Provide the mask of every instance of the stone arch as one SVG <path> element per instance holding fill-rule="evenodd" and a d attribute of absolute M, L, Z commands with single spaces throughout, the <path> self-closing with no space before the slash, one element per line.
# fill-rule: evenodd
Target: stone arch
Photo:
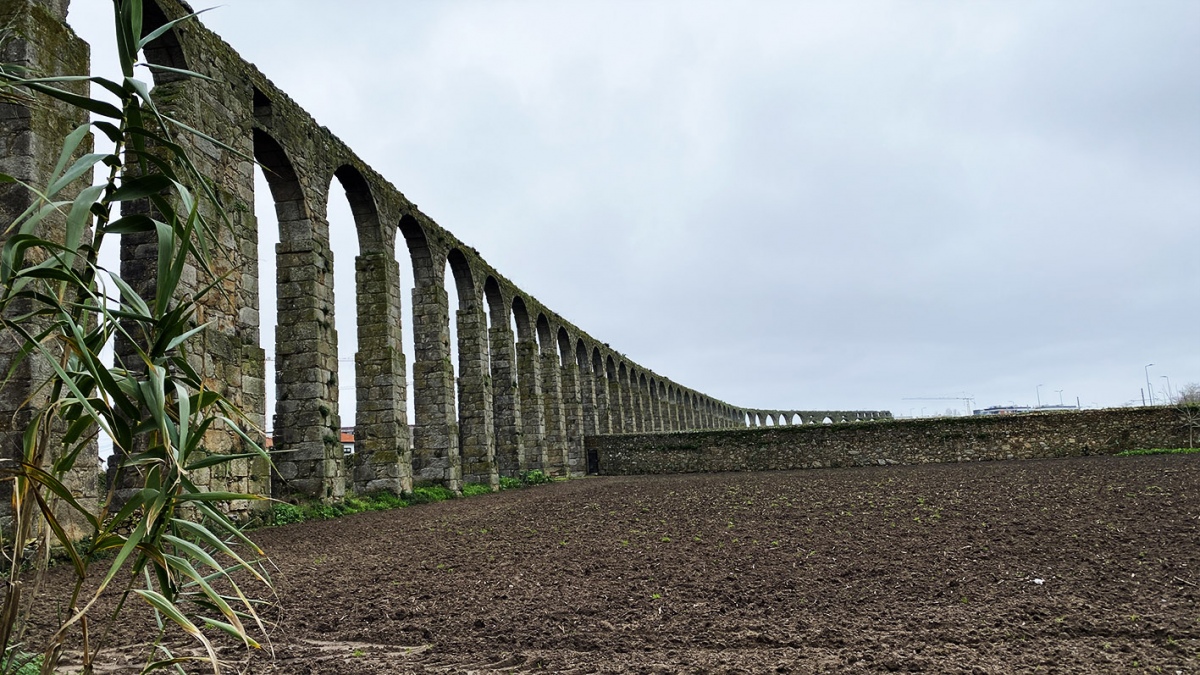
<path fill-rule="evenodd" d="M 521 471 L 536 469 L 545 470 L 545 416 L 540 354 L 536 324 L 531 322 L 527 305 L 522 297 L 514 296 L 512 303 L 512 313 L 517 335 L 516 348 L 523 450 Z"/>
<path fill-rule="evenodd" d="M 161 66 L 181 70 L 190 70 L 187 58 L 175 29 L 171 28 L 145 46 L 143 53 L 146 62 L 155 66 Z M 152 1 L 143 3 L 143 14 L 142 37 L 144 38 L 169 22 L 159 3 Z M 176 82 L 189 80 L 188 76 L 168 70 L 151 67 L 155 86 Z"/>
<path fill-rule="evenodd" d="M 499 283 L 493 275 L 490 274 L 486 276 L 483 287 L 484 294 L 487 301 L 489 317 L 490 322 L 493 326 L 502 325 L 507 325 L 509 322 L 507 314 L 507 310 L 502 290 Z"/>
<path fill-rule="evenodd" d="M 410 214 L 405 214 L 400 220 L 398 228 L 403 236 L 412 262 L 414 286 L 412 293 L 413 335 L 412 373 L 415 424 L 412 445 L 414 479 L 439 484 L 456 492 L 461 490 L 461 462 L 455 401 L 456 391 L 449 339 L 449 299 L 444 280 L 446 255 L 432 247 L 423 224 Z"/>
<path fill-rule="evenodd" d="M 549 321 L 545 313 L 539 312 L 537 317 L 536 326 L 538 341 L 543 352 L 554 352 L 554 342 Z"/>
<path fill-rule="evenodd" d="M 447 263 L 454 278 L 458 301 L 456 316 L 458 363 L 457 391 L 458 395 L 458 430 L 463 482 L 488 485 L 493 490 L 499 489 L 499 476 L 496 462 L 490 351 L 487 314 L 479 297 L 474 272 L 467 256 L 460 248 L 453 248 L 447 254 Z"/>
<path fill-rule="evenodd" d="M 605 360 L 605 371 L 608 387 L 608 402 L 611 433 L 621 433 L 625 432 L 624 419 L 624 407 L 619 368 L 616 361 L 612 355 L 608 354 Z"/>
<path fill-rule="evenodd" d="M 636 365 L 631 363 L 628 370 L 629 385 L 626 393 L 628 406 L 626 414 L 629 421 L 628 431 L 635 432 L 641 432 L 645 430 L 643 415 L 644 411 L 643 396 L 644 382 Z"/>
<path fill-rule="evenodd" d="M 586 368 L 586 349 L 581 340 L 574 346 L 565 326 L 560 325 L 557 330 L 557 337 L 561 362 L 560 375 L 566 446 L 564 472 L 568 475 L 583 475 L 585 471 L 585 462 L 583 442 L 586 422 L 585 401 L 588 397 L 585 391 L 584 372 Z"/>
<path fill-rule="evenodd" d="M 596 391 L 597 374 L 594 369 L 593 362 L 584 339 L 580 337 L 575 340 L 575 361 L 579 375 L 579 384 L 582 413 L 582 433 L 585 437 L 597 435 L 601 433 L 599 429 L 598 411 Z"/>
<path fill-rule="evenodd" d="M 339 498 L 345 489 L 341 473 L 342 451 L 339 438 L 331 431 L 341 427 L 336 413 L 337 373 L 336 336 L 332 322 L 333 300 L 328 256 L 321 245 L 314 241 L 312 211 L 293 164 L 281 145 L 269 133 L 257 128 L 252 131 L 253 154 L 263 170 L 273 200 L 280 239 L 275 251 L 277 312 L 275 362 L 276 400 L 273 445 L 280 453 L 277 465 L 280 482 L 272 487 L 278 497 L 294 493 L 325 499 Z"/>
<path fill-rule="evenodd" d="M 677 431 L 678 429 L 676 424 L 675 415 L 676 408 L 674 404 L 673 395 L 674 384 L 669 380 L 662 380 L 660 383 L 660 404 L 662 412 L 663 424 L 664 431 Z"/>
<path fill-rule="evenodd" d="M 539 311 L 536 326 L 540 348 L 541 371 L 544 417 L 544 451 L 541 469 L 551 475 L 565 475 L 567 446 L 566 429 L 562 383 L 562 362 L 556 334 L 546 313 Z"/>
<path fill-rule="evenodd" d="M 310 239 L 312 235 L 311 212 L 298 178 L 294 169 L 293 164 L 280 144 L 265 131 L 255 128 L 253 132 L 253 148 L 255 160 L 262 166 L 275 203 L 275 209 L 279 224 L 281 244 Z"/>
<path fill-rule="evenodd" d="M 591 368 L 594 381 L 597 434 L 605 434 L 614 433 L 610 417 L 611 405 L 609 397 L 610 383 L 604 359 L 598 346 L 593 346 L 591 353 Z"/>
<path fill-rule="evenodd" d="M 681 391 L 678 386 L 673 384 L 671 395 L 671 405 L 673 410 L 672 414 L 675 426 L 675 430 L 679 431 L 687 429 L 685 422 Z"/>
<path fill-rule="evenodd" d="M 356 232 L 357 254 L 353 261 L 353 273 L 356 314 L 352 331 L 339 335 L 340 343 L 354 343 L 354 378 L 339 371 L 340 382 L 355 382 L 354 457 L 350 459 L 353 488 L 360 494 L 387 490 L 397 494 L 412 491 L 412 460 L 406 408 L 407 388 L 403 345 L 399 263 L 395 258 L 393 233 L 383 231 L 373 190 L 358 169 L 344 163 L 334 171 L 331 181 L 336 180 L 344 191 Z M 340 261 L 334 256 L 335 271 L 341 271 L 349 261 Z M 331 244 L 343 237 L 333 236 Z"/>
<path fill-rule="evenodd" d="M 448 251 L 446 258 L 454 279 L 459 298 L 459 306 L 455 309 L 464 310 L 481 307 L 478 301 L 477 292 L 473 271 L 466 255 L 459 248 L 453 248 Z"/>
<path fill-rule="evenodd" d="M 400 221 L 398 229 L 403 236 L 409 252 L 412 264 L 414 283 L 417 288 L 434 285 L 435 281 L 440 282 L 440 268 L 435 266 L 431 249 L 423 227 L 410 215 L 404 215 Z"/>
<path fill-rule="evenodd" d="M 528 311 L 524 300 L 519 296 L 514 296 L 512 302 L 512 319 L 516 327 L 516 336 L 518 341 L 527 341 L 535 339 L 530 324 Z"/>
<path fill-rule="evenodd" d="M 514 322 L 514 313 L 505 299 L 503 290 L 494 275 L 489 274 L 484 281 L 483 289 L 487 302 L 490 321 L 489 334 L 493 419 L 495 453 L 498 475 L 517 477 L 524 463 L 515 336 L 512 326 Z"/>
<path fill-rule="evenodd" d="M 615 381 L 617 386 L 618 402 L 621 415 L 620 424 L 620 431 L 624 433 L 632 433 L 637 431 L 632 419 L 632 410 L 629 398 L 630 387 L 630 373 L 629 368 L 622 358 L 617 364 Z"/>
<path fill-rule="evenodd" d="M 349 164 L 344 164 L 335 170 L 334 175 L 343 188 L 355 222 L 360 254 L 383 253 L 384 239 L 380 223 L 376 201 L 370 185 L 357 168 Z"/>

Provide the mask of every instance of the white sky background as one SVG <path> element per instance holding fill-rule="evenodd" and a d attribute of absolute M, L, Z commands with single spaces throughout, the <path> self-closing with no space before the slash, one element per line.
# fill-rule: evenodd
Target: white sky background
<path fill-rule="evenodd" d="M 1051 2 L 532 2 L 318 2 L 307 0 L 229 0 L 202 20 L 430 215 L 536 298 L 597 338 L 664 376 L 738 406 L 807 409 L 888 409 L 901 416 L 966 408 L 960 401 L 907 401 L 903 398 L 974 395 L 976 406 L 1037 403 L 1080 402 L 1086 407 L 1140 403 L 1147 363 L 1154 390 L 1200 380 L 1200 4 L 1191 0 Z M 103 0 L 73 0 L 71 22 L 105 64 L 112 4 Z M 336 261 L 351 270 L 355 243 L 345 201 L 336 185 L 331 216 Z M 353 355 L 351 275 L 336 277 L 342 354 Z M 268 200 L 259 204 L 259 218 L 273 226 Z"/>

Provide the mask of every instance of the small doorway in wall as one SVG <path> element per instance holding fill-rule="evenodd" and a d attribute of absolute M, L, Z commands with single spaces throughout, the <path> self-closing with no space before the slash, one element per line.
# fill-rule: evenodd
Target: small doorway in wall
<path fill-rule="evenodd" d="M 587 448 L 586 451 L 587 475 L 599 475 L 600 473 L 598 451 L 594 448 Z"/>

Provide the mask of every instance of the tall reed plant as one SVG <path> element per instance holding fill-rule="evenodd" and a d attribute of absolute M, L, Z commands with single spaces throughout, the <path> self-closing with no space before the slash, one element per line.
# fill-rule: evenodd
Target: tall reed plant
<path fill-rule="evenodd" d="M 38 666 L 41 673 L 55 673 L 66 650 L 79 655 L 84 673 L 92 672 L 122 613 L 139 605 L 155 615 L 158 633 L 146 636 L 146 672 L 200 659 L 216 673 L 222 670 L 211 638 L 223 632 L 252 648 L 265 631 L 254 601 L 240 586 L 252 579 L 260 593 L 269 586 L 260 551 L 222 511 L 222 502 L 262 497 L 211 490 L 193 481 L 197 471 L 239 459 L 266 455 L 245 429 L 251 428 L 245 415 L 208 385 L 193 366 L 195 337 L 207 328 L 196 321 L 198 302 L 219 290 L 221 279 L 212 273 L 213 229 L 225 216 L 207 180 L 197 170 L 179 140 L 187 133 L 227 147 L 165 114 L 155 104 L 150 85 L 134 75 L 149 66 L 200 79 L 201 74 L 138 63 L 143 48 L 187 18 L 144 32 L 141 0 L 113 0 L 121 78 L 41 77 L 11 65 L 0 70 L 7 97 L 50 98 L 87 111 L 93 121 L 74 130 L 65 140 L 51 180 L 45 185 L 23 185 L 36 196 L 32 205 L 7 227 L 0 257 L 0 317 L 3 339 L 15 339 L 20 350 L 5 382 L 23 359 L 48 365 L 49 378 L 38 384 L 37 406 L 22 439 L 20 456 L 0 460 L 0 479 L 10 482 L 12 524 L 1 543 L 7 575 L 0 611 L 0 674 Z M 132 498 L 118 506 L 112 489 L 93 503 L 77 498 L 64 481 L 100 433 L 110 439 L 121 469 L 136 477 Z M 157 242 L 157 278 L 150 298 L 100 267 L 100 250 L 117 234 L 152 236 Z M 39 591 L 52 546 L 70 560 L 70 588 L 49 596 L 63 598 L 56 627 L 36 645 L 27 630 L 30 614 L 48 595 Z M 220 426 L 241 437 L 242 450 L 235 454 L 208 453 L 205 440 Z M 200 655 L 175 653 L 164 638 L 173 624 L 204 647 Z M 129 346 L 117 367 L 105 366 L 100 351 L 116 337 Z M 69 92 L 67 88 L 83 79 L 113 95 L 117 103 Z M 91 129 L 107 150 L 80 152 Z M 84 524 L 82 540 L 69 534 L 66 519 Z M 75 187 L 97 173 L 103 178 L 73 194 Z M 201 281 L 199 289 L 184 286 L 192 270 Z M 0 182 L 20 182 L 1 174 Z"/>

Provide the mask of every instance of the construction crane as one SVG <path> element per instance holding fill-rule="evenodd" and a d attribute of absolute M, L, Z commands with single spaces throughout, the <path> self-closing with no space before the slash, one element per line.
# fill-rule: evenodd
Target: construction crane
<path fill-rule="evenodd" d="M 969 395 L 964 392 L 962 395 L 953 397 L 908 397 L 901 400 L 922 401 L 944 401 L 946 400 L 959 401 L 965 404 L 966 408 L 966 415 L 968 416 L 972 413 L 974 400 L 973 396 Z"/>

